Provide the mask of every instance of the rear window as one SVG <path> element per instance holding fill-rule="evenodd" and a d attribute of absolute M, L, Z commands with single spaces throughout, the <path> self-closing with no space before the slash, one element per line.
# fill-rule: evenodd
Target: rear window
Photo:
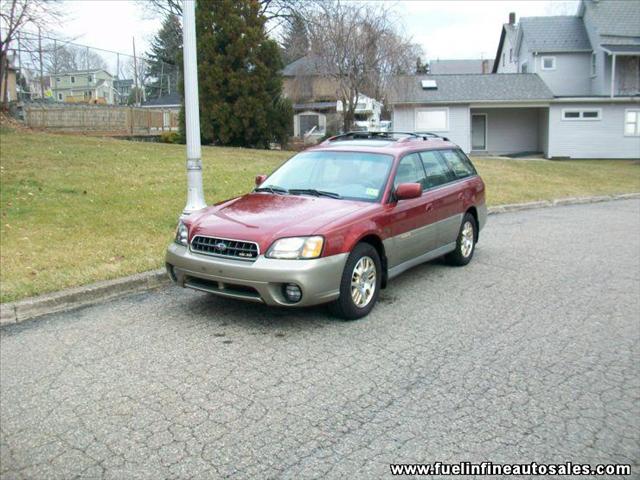
<path fill-rule="evenodd" d="M 425 151 L 420 153 L 426 174 L 426 188 L 433 188 L 447 183 L 457 178 L 455 176 L 443 158 L 439 155 L 437 151 Z"/>
<path fill-rule="evenodd" d="M 462 152 L 455 150 L 442 150 L 440 152 L 450 166 L 456 177 L 457 178 L 464 178 L 469 176 L 476 175 L 475 169 L 468 158 Z"/>

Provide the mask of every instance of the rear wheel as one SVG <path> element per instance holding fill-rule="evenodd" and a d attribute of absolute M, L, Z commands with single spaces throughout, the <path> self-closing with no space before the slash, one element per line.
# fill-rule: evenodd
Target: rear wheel
<path fill-rule="evenodd" d="M 471 260 L 474 254 L 477 235 L 477 224 L 474 217 L 470 213 L 466 213 L 463 218 L 462 222 L 456 242 L 456 246 L 455 250 L 447 254 L 445 258 L 449 264 L 456 266 L 463 266 L 468 264 Z"/>
<path fill-rule="evenodd" d="M 381 285 L 381 262 L 377 250 L 369 244 L 361 243 L 356 246 L 347 259 L 341 280 L 339 298 L 330 305 L 332 312 L 341 318 L 348 320 L 352 320 L 364 317 L 372 310 L 378 298 Z"/>

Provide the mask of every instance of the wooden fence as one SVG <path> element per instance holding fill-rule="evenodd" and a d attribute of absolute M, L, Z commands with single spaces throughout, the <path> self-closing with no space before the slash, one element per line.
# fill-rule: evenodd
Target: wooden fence
<path fill-rule="evenodd" d="M 25 120 L 28 127 L 59 131 L 85 133 L 99 133 L 109 135 L 157 135 L 165 131 L 177 131 L 179 126 L 178 113 L 175 109 L 147 108 L 120 106 L 98 105 L 30 105 L 25 107 Z"/>

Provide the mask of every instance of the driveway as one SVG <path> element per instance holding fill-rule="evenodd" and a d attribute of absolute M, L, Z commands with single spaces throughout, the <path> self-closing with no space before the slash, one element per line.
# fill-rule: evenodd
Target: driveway
<path fill-rule="evenodd" d="M 630 463 L 636 476 L 640 469 L 640 201 L 630 200 L 580 206 L 552 208 L 490 217 L 471 266 L 453 269 L 437 261 L 418 267 L 392 282 L 369 318 L 354 322 L 333 321 L 322 308 L 302 311 L 272 310 L 171 287 L 4 329 L 1 333 L 1 478 L 218 478 L 377 478 L 389 475 L 389 462 L 541 462 Z"/>

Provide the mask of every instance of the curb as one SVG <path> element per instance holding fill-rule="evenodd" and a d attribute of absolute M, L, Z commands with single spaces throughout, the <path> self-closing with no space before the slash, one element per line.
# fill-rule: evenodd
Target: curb
<path fill-rule="evenodd" d="M 128 294 L 148 291 L 169 283 L 166 271 L 163 268 L 113 280 L 102 281 L 88 285 L 63 290 L 10 303 L 0 304 L 0 327 L 18 323 L 47 314 L 65 311 L 102 302 L 111 299 L 124 296 Z"/>
<path fill-rule="evenodd" d="M 92 284 L 73 288 L 29 298 L 15 302 L 0 304 L 0 327 L 19 323 L 48 314 L 65 311 L 98 303 L 130 294 L 153 290 L 169 283 L 165 269 L 159 269 L 113 280 L 102 281 Z M 640 199 L 640 193 L 628 194 L 564 198 L 551 201 L 538 201 L 525 203 L 504 205 L 488 208 L 488 214 L 490 215 L 561 206 L 586 204 L 617 200 Z"/>
<path fill-rule="evenodd" d="M 640 199 L 640 193 L 635 193 L 612 195 L 608 195 L 585 197 L 571 197 L 558 199 L 551 201 L 538 201 L 523 203 L 502 205 L 488 208 L 488 215 L 515 212 L 533 209 L 547 208 L 559 206 L 578 205 L 604 202 L 617 200 Z"/>

